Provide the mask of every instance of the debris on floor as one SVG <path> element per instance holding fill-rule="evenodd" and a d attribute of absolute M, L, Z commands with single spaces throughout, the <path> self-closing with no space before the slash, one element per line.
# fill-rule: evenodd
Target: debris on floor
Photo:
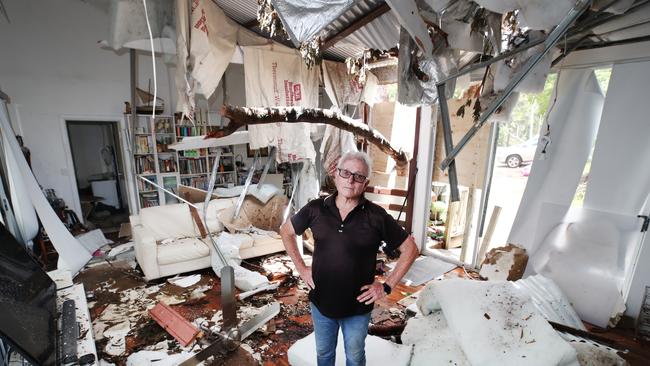
<path fill-rule="evenodd" d="M 488 280 L 497 281 L 515 281 L 522 278 L 528 261 L 528 255 L 524 249 L 512 244 L 508 244 L 507 246 L 494 248 L 487 253 L 480 270 L 480 276 Z"/>
<path fill-rule="evenodd" d="M 187 347 L 196 338 L 200 331 L 192 324 L 185 319 L 170 307 L 163 302 L 159 302 L 154 308 L 150 309 L 149 314 L 158 324 L 170 334 L 180 343 L 182 347 Z"/>

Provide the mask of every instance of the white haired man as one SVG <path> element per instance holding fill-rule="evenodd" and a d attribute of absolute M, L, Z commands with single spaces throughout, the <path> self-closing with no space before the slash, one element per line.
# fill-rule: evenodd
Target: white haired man
<path fill-rule="evenodd" d="M 316 341 L 317 361 L 318 366 L 334 365 L 339 327 L 343 334 L 347 365 L 365 365 L 365 339 L 374 302 L 386 296 L 405 274 L 419 253 L 413 238 L 381 207 L 365 199 L 363 193 L 369 182 L 370 161 L 367 155 L 361 152 L 348 152 L 340 158 L 334 180 L 337 191 L 332 195 L 311 201 L 290 219 L 281 226 L 280 232 L 287 252 L 292 259 L 301 277 L 311 289 L 309 296 Z M 395 268 L 382 283 L 375 279 L 376 253 L 384 241 L 389 251 L 399 248 L 401 254 Z M 315 241 L 312 267 L 306 266 L 298 251 L 295 235 L 301 235 L 307 228 L 311 228 Z"/>

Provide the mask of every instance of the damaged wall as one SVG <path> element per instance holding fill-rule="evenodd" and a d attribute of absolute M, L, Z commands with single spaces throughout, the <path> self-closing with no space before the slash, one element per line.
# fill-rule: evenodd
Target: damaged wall
<path fill-rule="evenodd" d="M 67 144 L 67 133 L 62 119 L 89 119 L 120 120 L 124 111 L 124 101 L 130 100 L 130 68 L 128 51 L 118 53 L 100 48 L 96 42 L 107 37 L 109 22 L 107 10 L 96 3 L 67 0 L 53 2 L 30 0 L 7 0 L 2 2 L 12 23 L 0 18 L 0 43 L 3 55 L 0 59 L 0 89 L 11 97 L 10 114 L 17 134 L 23 135 L 25 143 L 32 153 L 32 166 L 37 179 L 44 188 L 53 188 L 62 199 L 82 217 L 77 195 L 74 169 Z M 173 70 L 168 70 L 159 58 L 157 64 L 158 95 L 165 100 L 165 114 L 170 113 L 169 106 L 175 105 L 171 91 L 174 87 L 173 80 Z M 138 85 L 145 90 L 152 75 L 151 58 L 145 53 L 139 53 Z"/>
<path fill-rule="evenodd" d="M 416 108 L 402 105 L 396 102 L 383 102 L 372 105 L 370 114 L 371 122 L 371 126 L 383 134 L 391 143 L 394 147 L 406 151 L 410 159 L 413 155 L 413 151 L 415 135 L 416 117 Z M 370 145 L 368 150 L 372 161 L 373 174 L 370 184 L 379 186 L 406 189 L 408 188 L 407 176 L 401 177 L 396 175 L 395 166 L 395 161 L 374 145 Z"/>
<path fill-rule="evenodd" d="M 467 144 L 455 159 L 458 180 L 458 184 L 462 186 L 480 188 L 484 185 L 486 158 L 488 150 L 490 126 L 487 123 Z M 473 112 L 474 99 L 472 99 L 472 106 L 465 107 L 465 112 L 463 117 L 457 116 L 457 111 L 466 103 L 466 97 L 459 99 L 452 99 L 448 100 L 448 108 L 449 108 L 453 142 L 454 147 L 458 142 L 473 125 L 474 121 L 472 114 Z M 442 160 L 446 157 L 444 149 L 444 138 L 441 121 L 437 126 L 433 181 L 448 182 L 448 170 L 442 171 L 440 168 Z"/>

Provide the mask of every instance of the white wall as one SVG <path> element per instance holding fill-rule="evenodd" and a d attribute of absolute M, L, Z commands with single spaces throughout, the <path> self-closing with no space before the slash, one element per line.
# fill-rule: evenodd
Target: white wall
<path fill-rule="evenodd" d="M 128 51 L 118 53 L 100 48 L 96 42 L 107 37 L 109 26 L 108 13 L 98 6 L 79 0 L 40 1 L 36 0 L 2 0 L 12 23 L 0 17 L 0 89 L 11 97 L 10 113 L 17 134 L 22 134 L 26 145 L 32 151 L 32 166 L 37 179 L 44 188 L 54 188 L 59 196 L 81 216 L 80 208 L 75 203 L 77 194 L 73 166 L 66 148 L 67 136 L 63 119 L 110 120 L 119 120 L 124 110 L 124 101 L 130 100 L 130 65 Z M 175 95 L 170 94 L 173 89 L 173 69 L 167 69 L 157 56 L 158 82 L 159 96 L 166 100 L 166 115 L 170 106 L 175 106 Z M 152 75 L 151 58 L 143 53 L 139 53 L 138 85 L 145 90 Z"/>
<path fill-rule="evenodd" d="M 110 125 L 90 122 L 83 124 L 68 124 L 68 133 L 72 150 L 78 189 L 89 187 L 89 178 L 94 175 L 105 173 L 112 172 L 112 165 L 106 165 L 100 151 L 107 145 L 113 145 L 113 139 Z"/>

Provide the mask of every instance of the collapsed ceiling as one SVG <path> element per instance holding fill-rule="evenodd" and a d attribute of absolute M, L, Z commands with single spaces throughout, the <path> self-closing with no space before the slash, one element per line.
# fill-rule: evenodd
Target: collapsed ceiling
<path fill-rule="evenodd" d="M 322 43 L 321 50 L 325 59 L 342 60 L 349 57 L 357 57 L 366 49 L 388 50 L 398 44 L 400 23 L 388 4 L 382 0 L 359 0 L 323 29 L 319 34 Z M 559 47 L 566 50 L 603 47 L 615 44 L 638 42 L 650 40 L 650 0 L 596 0 L 588 11 L 579 18 L 576 26 L 572 28 Z M 264 35 L 258 26 L 257 15 L 257 0 L 212 0 L 222 8 L 227 15 L 243 26 Z M 472 2 L 464 0 L 439 1 L 433 0 L 420 0 L 415 3 L 421 6 L 425 4 L 434 5 L 443 4 L 443 8 L 451 8 L 461 2 Z M 493 1 L 479 0 L 478 3 L 494 11 L 501 10 L 495 6 L 506 3 L 516 4 L 518 1 Z M 542 6 L 549 1 L 530 1 Z"/>

